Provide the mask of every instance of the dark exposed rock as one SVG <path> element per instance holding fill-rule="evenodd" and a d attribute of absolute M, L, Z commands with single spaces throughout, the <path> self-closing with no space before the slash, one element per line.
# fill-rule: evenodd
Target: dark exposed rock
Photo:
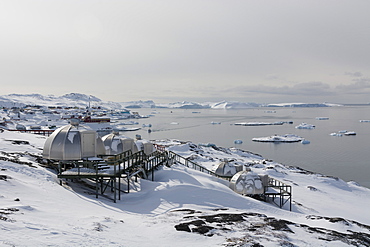
<path fill-rule="evenodd" d="M 177 209 L 175 210 L 170 211 L 173 212 L 183 212 L 189 214 L 199 213 L 201 212 L 190 209 Z"/>
<path fill-rule="evenodd" d="M 0 220 L 10 222 L 15 222 L 15 220 L 9 218 L 9 217 L 3 215 L 7 215 L 12 214 L 15 212 L 19 211 L 19 209 L 15 208 L 2 208 L 4 209 L 0 209 Z"/>
<path fill-rule="evenodd" d="M 225 211 L 230 209 L 227 208 L 218 208 L 214 209 L 211 210 L 215 211 Z"/>
<path fill-rule="evenodd" d="M 207 222 L 212 223 L 216 222 L 219 223 L 232 223 L 237 222 L 244 221 L 244 218 L 242 214 L 216 214 L 218 215 L 205 216 L 201 216 L 198 218 L 205 219 Z"/>
<path fill-rule="evenodd" d="M 190 222 L 181 223 L 175 226 L 176 230 L 196 233 L 205 235 L 210 237 L 214 235 L 222 235 L 223 232 L 238 231 L 243 232 L 244 236 L 227 239 L 225 246 L 261 246 L 259 240 L 275 242 L 281 246 L 287 246 L 292 247 L 296 245 L 291 242 L 295 233 L 292 229 L 299 228 L 309 234 L 313 234 L 315 238 L 326 242 L 339 241 L 347 245 L 362 246 L 370 246 L 370 234 L 363 232 L 356 232 L 349 230 L 344 233 L 329 229 L 316 227 L 312 227 L 308 225 L 300 224 L 282 219 L 277 219 L 273 217 L 267 217 L 266 215 L 257 213 L 222 213 L 214 215 L 184 216 L 184 219 L 192 218 Z M 370 226 L 364 225 L 360 223 L 353 221 L 337 217 L 335 218 L 316 216 L 311 215 L 306 217 L 311 220 L 326 220 L 334 224 L 343 224 L 349 227 L 354 224 L 363 229 L 370 230 Z M 186 209 L 184 212 L 190 211 Z"/>
<path fill-rule="evenodd" d="M 307 186 L 308 189 L 312 191 L 317 191 L 318 189 L 312 186 Z"/>
<path fill-rule="evenodd" d="M 207 233 L 215 228 L 213 228 L 213 227 L 205 225 L 201 225 L 203 226 L 199 226 L 193 229 L 193 230 L 191 231 L 196 232 L 200 234 L 205 234 L 210 237 L 214 235 L 215 234 L 206 234 Z"/>
<path fill-rule="evenodd" d="M 0 209 L 0 214 L 11 214 L 11 213 L 19 211 L 19 209 L 15 208 L 2 208 L 4 209 Z"/>
<path fill-rule="evenodd" d="M 1 175 L 0 173 L 0 180 L 8 181 L 6 180 L 8 179 L 11 178 L 6 175 Z"/>
<path fill-rule="evenodd" d="M 191 232 L 190 228 L 188 223 L 180 223 L 182 224 L 175 225 L 175 229 L 178 231 L 182 231 Z"/>
<path fill-rule="evenodd" d="M 291 225 L 295 223 L 293 223 L 285 220 L 281 220 L 273 218 L 265 218 L 265 220 L 266 224 L 272 226 L 273 228 L 273 230 L 284 231 L 286 231 L 294 233 L 288 226 L 289 224 Z"/>
<path fill-rule="evenodd" d="M 208 226 L 205 224 L 207 223 L 202 220 L 196 220 L 189 222 L 180 224 L 175 226 L 176 230 L 178 231 L 195 232 L 201 234 L 205 234 L 209 232 L 210 230 L 214 229 L 214 227 Z M 212 236 L 213 234 L 209 235 L 206 236 Z"/>
<path fill-rule="evenodd" d="M 12 144 L 19 145 L 29 145 L 31 144 L 27 141 L 17 140 L 12 140 L 12 142 L 11 140 Z"/>
<path fill-rule="evenodd" d="M 31 167 L 35 167 L 35 168 L 37 167 L 33 165 L 32 162 L 28 162 L 22 161 L 19 160 L 19 157 L 21 157 L 26 154 L 22 153 L 23 154 L 18 153 L 14 153 L 0 152 L 1 155 L 4 155 L 2 156 L 0 156 L 0 160 L 11 162 L 24 165 L 27 165 Z"/>

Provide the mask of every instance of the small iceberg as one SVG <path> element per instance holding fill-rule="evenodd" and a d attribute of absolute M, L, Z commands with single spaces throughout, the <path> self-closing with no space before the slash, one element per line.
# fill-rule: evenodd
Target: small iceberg
<path fill-rule="evenodd" d="M 276 135 L 267 137 L 253 138 L 252 141 L 261 142 L 277 142 L 275 143 L 284 142 L 299 142 L 305 139 L 301 137 L 293 134 L 287 134 L 285 135 L 279 135 L 281 136 Z"/>
<path fill-rule="evenodd" d="M 136 125 L 140 123 L 133 121 L 126 121 L 128 122 L 123 122 L 119 124 L 121 125 Z"/>
<path fill-rule="evenodd" d="M 300 142 L 303 144 L 310 144 L 310 141 L 305 139 Z"/>
<path fill-rule="evenodd" d="M 305 123 L 301 123 L 301 124 L 296 126 L 295 128 L 300 129 L 314 129 L 315 127 L 315 125 Z"/>
<path fill-rule="evenodd" d="M 334 133 L 336 132 L 329 134 L 332 136 L 342 136 L 344 135 L 349 136 L 356 135 L 356 132 L 352 131 L 340 130 L 342 131 L 338 131 L 338 133 Z"/>
<path fill-rule="evenodd" d="M 339 137 L 344 136 L 340 133 L 337 133 L 333 132 L 335 133 L 330 133 L 331 136 L 335 136 Z"/>
<path fill-rule="evenodd" d="M 279 122 L 248 122 L 236 123 L 233 125 L 244 126 L 257 126 L 274 125 L 282 125 L 285 123 L 281 121 L 277 121 Z"/>
<path fill-rule="evenodd" d="M 370 120 L 359 120 L 359 122 L 365 122 L 369 123 L 370 121 Z"/>
<path fill-rule="evenodd" d="M 142 127 L 152 127 L 152 124 L 143 124 Z"/>
<path fill-rule="evenodd" d="M 242 144 L 244 142 L 242 140 L 238 139 L 239 140 L 235 140 L 234 143 L 235 144 Z"/>
<path fill-rule="evenodd" d="M 216 122 L 212 121 L 211 124 L 216 125 L 217 124 L 221 124 L 221 122 Z"/>
<path fill-rule="evenodd" d="M 345 133 L 343 134 L 347 136 L 356 135 L 356 132 L 352 131 L 349 131 Z"/>
<path fill-rule="evenodd" d="M 121 132 L 126 131 L 136 131 L 142 129 L 139 127 L 133 127 L 129 128 L 125 127 L 122 127 L 118 128 L 113 128 L 114 131 L 119 131 L 117 132 L 123 131 Z"/>
<path fill-rule="evenodd" d="M 329 117 L 316 117 L 316 120 L 329 120 Z"/>

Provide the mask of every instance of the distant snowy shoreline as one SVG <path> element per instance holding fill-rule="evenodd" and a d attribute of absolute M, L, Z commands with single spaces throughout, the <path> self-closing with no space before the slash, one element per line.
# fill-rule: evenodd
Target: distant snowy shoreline
<path fill-rule="evenodd" d="M 144 108 L 159 108 L 182 109 L 244 109 L 262 107 L 324 107 L 343 106 L 339 104 L 323 103 L 290 103 L 268 104 L 261 104 L 249 102 L 227 101 L 198 103 L 196 102 L 181 101 L 172 103 L 156 103 L 151 100 L 144 101 L 140 100 L 139 101 L 121 102 L 103 101 L 95 96 L 78 93 L 71 93 L 60 96 L 49 95 L 45 96 L 40 94 L 12 94 L 0 96 L 0 107 L 24 107 L 28 105 L 34 106 L 36 105 L 46 107 L 53 106 L 55 107 L 72 106 L 84 108 L 88 106 L 88 105 L 95 106 L 107 109 L 118 109 L 127 108 L 131 109 Z"/>

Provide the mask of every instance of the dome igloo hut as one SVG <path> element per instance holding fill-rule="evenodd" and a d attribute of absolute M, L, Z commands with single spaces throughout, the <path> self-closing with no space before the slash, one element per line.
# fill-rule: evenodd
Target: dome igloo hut
<path fill-rule="evenodd" d="M 104 145 L 102 139 L 98 136 L 97 132 L 89 128 L 82 126 L 78 125 L 78 123 L 73 123 L 68 125 L 61 127 L 57 129 L 49 136 L 44 145 L 43 154 L 43 158 L 53 160 L 80 160 L 98 156 L 99 155 L 105 155 L 105 150 Z"/>
<path fill-rule="evenodd" d="M 102 140 L 104 144 L 107 156 L 108 155 L 114 155 L 118 154 L 131 150 L 132 153 L 136 153 L 138 151 L 138 147 L 135 143 L 134 139 L 123 136 L 120 136 L 118 132 L 113 132 L 113 133 L 106 135 L 102 137 Z"/>
<path fill-rule="evenodd" d="M 232 177 L 238 172 L 243 170 L 243 165 L 237 165 L 228 161 L 229 160 L 225 159 L 218 164 L 214 170 L 215 173 L 220 176 L 227 177 Z"/>
<path fill-rule="evenodd" d="M 236 192 L 243 195 L 252 195 L 263 194 L 264 192 L 264 186 L 267 186 L 268 182 L 268 175 L 259 175 L 256 173 L 249 170 L 245 170 L 247 171 L 241 171 L 235 174 L 232 178 L 230 182 L 229 187 Z"/>

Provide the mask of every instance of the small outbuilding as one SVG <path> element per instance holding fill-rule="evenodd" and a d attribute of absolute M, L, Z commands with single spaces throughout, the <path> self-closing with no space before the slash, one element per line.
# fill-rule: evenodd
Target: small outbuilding
<path fill-rule="evenodd" d="M 142 139 L 141 136 L 142 135 L 136 135 L 136 140 L 135 142 L 137 147 L 139 151 L 142 151 L 146 154 L 144 155 L 149 155 L 156 151 L 154 144 L 147 140 Z"/>
<path fill-rule="evenodd" d="M 97 132 L 89 128 L 74 123 L 58 128 L 49 136 L 44 145 L 43 154 L 43 158 L 47 159 L 56 160 L 79 160 L 87 158 L 95 157 L 98 155 L 105 155 L 105 150 L 104 145 L 102 139 L 98 136 Z"/>

